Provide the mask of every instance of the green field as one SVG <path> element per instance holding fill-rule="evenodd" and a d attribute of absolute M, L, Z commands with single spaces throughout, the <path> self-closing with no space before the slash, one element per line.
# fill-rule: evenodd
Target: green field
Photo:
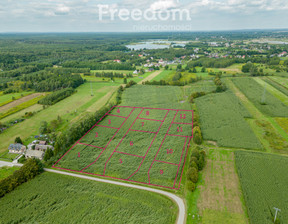
<path fill-rule="evenodd" d="M 176 116 L 176 111 L 158 110 L 135 108 L 120 108 L 111 111 L 112 114 L 121 116 L 122 117 L 108 116 L 104 119 L 86 135 L 79 142 L 83 144 L 78 144 L 73 148 L 57 163 L 56 167 L 65 168 L 94 174 L 131 180 L 143 183 L 149 183 L 149 177 L 151 184 L 159 185 L 172 188 L 178 188 L 178 184 L 180 180 L 182 168 L 184 161 L 183 153 L 186 152 L 188 141 L 185 137 L 170 136 L 166 136 L 165 141 L 162 143 L 166 133 L 173 135 L 192 136 L 192 125 L 186 124 L 171 124 L 174 117 L 174 122 L 183 123 L 192 123 L 192 112 L 179 112 Z M 139 107 L 145 106 L 149 107 L 173 109 L 189 109 L 189 104 L 178 102 L 177 95 L 181 96 L 183 93 L 180 87 L 165 87 L 145 86 L 139 85 L 126 90 L 123 95 L 123 106 L 132 105 Z M 142 100 L 137 100 L 136 92 L 144 94 L 149 93 L 150 97 Z M 160 121 L 137 119 L 137 117 L 147 119 L 162 120 L 167 116 L 162 125 Z M 158 104 L 169 94 L 169 101 Z M 170 154 L 166 153 L 168 148 L 174 151 Z M 105 148 L 110 139 L 112 139 L 109 145 Z M 152 164 L 154 157 L 157 161 Z M 130 114 L 124 124 L 125 118 Z M 159 132 L 155 138 L 155 135 L 159 129 Z M 117 128 L 122 128 L 117 132 Z M 162 144 L 162 148 L 157 152 Z M 130 128 L 132 131 L 127 132 Z M 113 152 L 117 148 L 117 152 Z M 179 168 L 176 164 L 180 164 Z"/>
<path fill-rule="evenodd" d="M 19 167 L 1 167 L 0 170 L 0 180 L 1 180 L 13 174 L 13 172 L 19 169 Z"/>
<path fill-rule="evenodd" d="M 151 80 L 153 81 L 168 80 L 171 78 L 171 74 L 172 76 L 174 72 L 175 74 L 175 71 L 167 70 L 162 71 L 157 77 L 156 77 Z"/>
<path fill-rule="evenodd" d="M 27 144 L 34 140 L 33 136 L 39 134 L 38 131 L 42 120 L 49 122 L 56 119 L 60 115 L 63 121 L 61 128 L 62 129 L 74 123 L 86 114 L 95 112 L 98 109 L 105 105 L 119 85 L 115 83 L 99 82 L 92 82 L 92 86 L 93 96 L 91 96 L 91 92 L 90 83 L 86 83 L 77 88 L 77 93 L 76 93 L 69 97 L 44 110 L 41 111 L 32 117 L 17 125 L 11 127 L 0 135 L 0 152 L 4 152 L 17 136 L 19 136 L 23 139 L 28 139 Z"/>
<path fill-rule="evenodd" d="M 287 96 L 288 96 L 288 84 L 287 85 L 284 84 L 286 84 L 285 81 L 288 83 L 288 81 L 286 81 L 288 80 L 280 77 L 264 77 L 263 79 L 268 83 L 273 86 L 273 87 L 277 89 Z"/>
<path fill-rule="evenodd" d="M 123 96 L 122 105 L 127 106 L 135 106 L 146 107 L 159 108 L 174 109 L 172 108 L 181 109 L 186 109 L 190 110 L 191 108 L 189 101 L 184 95 L 183 88 L 179 87 L 169 86 L 146 86 L 138 85 L 128 89 L 124 92 Z"/>
<path fill-rule="evenodd" d="M 174 203 L 170 200 L 160 195 L 144 191 L 86 180 L 65 176 L 61 176 L 58 174 L 44 173 L 32 180 L 23 184 L 13 191 L 1 199 L 0 222 L 11 223 L 108 223 L 161 223 L 165 224 L 170 223 L 175 223 L 177 213 L 177 209 Z"/>
<path fill-rule="evenodd" d="M 212 92 L 216 90 L 216 86 L 212 80 L 202 80 L 195 83 L 190 84 L 187 86 L 186 86 L 183 88 L 186 93 L 187 96 L 191 95 L 192 93 L 199 92 L 203 92 L 207 93 Z"/>
<path fill-rule="evenodd" d="M 40 96 L 39 96 L 27 101 L 20 104 L 7 110 L 2 113 L 0 113 L 0 120 L 16 113 L 23 110 L 28 108 L 38 103 L 38 101 L 44 98 L 46 96 L 42 95 Z"/>
<path fill-rule="evenodd" d="M 13 121 L 17 119 L 21 118 L 26 114 L 24 113 L 31 112 L 37 112 L 43 109 L 43 105 L 37 104 L 34 105 L 20 111 L 10 115 L 2 119 L 1 118 L 1 122 L 6 122 Z"/>
<path fill-rule="evenodd" d="M 261 153 L 253 152 L 237 151 L 235 154 L 237 171 L 239 176 L 247 208 L 250 221 L 254 224 L 273 223 L 275 212 L 274 207 L 281 209 L 279 223 L 287 223 L 288 219 L 288 209 L 287 200 L 288 194 L 287 190 L 288 182 L 287 172 L 288 166 L 288 158 L 285 156 L 281 156 Z"/>
<path fill-rule="evenodd" d="M 0 106 L 1 106 L 10 102 L 12 102 L 12 98 L 15 97 L 13 98 L 18 99 L 24 96 L 26 96 L 30 94 L 32 94 L 32 92 L 23 92 L 19 93 L 15 93 L 0 95 Z"/>
<path fill-rule="evenodd" d="M 118 85 L 124 84 L 123 83 L 124 79 L 122 78 L 114 78 L 114 81 L 111 81 L 110 78 L 104 78 L 92 76 L 81 76 L 88 81 L 97 82 L 103 82 L 103 78 L 104 80 L 104 82 L 109 83 L 113 85 L 119 84 Z M 136 75 L 131 78 L 127 78 L 128 83 L 129 82 L 132 81 L 137 82 L 137 83 L 141 81 L 145 78 L 152 74 L 152 72 L 146 72 L 145 74 L 141 75 Z M 112 72 L 118 72 L 117 70 L 109 71 Z M 121 73 L 123 72 L 124 74 L 124 71 L 121 71 Z M 131 70 L 130 73 L 132 73 Z M 108 72 L 107 70 L 106 72 Z"/>
<path fill-rule="evenodd" d="M 195 100 L 197 108 L 199 112 L 200 117 L 201 129 L 202 130 L 204 139 L 207 140 L 216 141 L 219 146 L 239 148 L 256 149 L 262 149 L 262 145 L 256 137 L 246 121 L 245 118 L 250 118 L 251 116 L 245 108 L 240 102 L 238 98 L 229 90 L 223 93 L 214 94 L 210 94 Z"/>
<path fill-rule="evenodd" d="M 264 89 L 264 87 L 259 84 L 254 80 L 251 78 L 237 78 L 232 80 L 234 83 L 246 96 L 260 111 L 266 115 L 274 117 L 286 117 L 288 116 L 287 109 L 288 111 L 288 106 L 281 102 L 278 98 L 274 97 L 271 93 Z"/>
<path fill-rule="evenodd" d="M 288 88 L 288 79 L 286 78 L 281 77 L 277 77 L 273 76 L 274 77 L 268 77 L 271 79 L 276 82 L 277 82 L 283 86 L 287 88 Z"/>
<path fill-rule="evenodd" d="M 288 95 L 284 95 L 286 94 L 281 91 L 276 87 L 265 81 L 258 77 L 257 77 L 255 78 L 254 79 L 254 80 L 267 90 L 270 94 L 277 98 L 283 103 L 286 105 L 288 105 Z"/>

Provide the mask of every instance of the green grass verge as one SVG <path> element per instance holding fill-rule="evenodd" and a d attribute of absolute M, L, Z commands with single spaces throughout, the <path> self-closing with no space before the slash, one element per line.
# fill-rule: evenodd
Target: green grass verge
<path fill-rule="evenodd" d="M 1 167 L 0 170 L 0 180 L 1 180 L 13 174 L 13 172 L 21 168 L 17 167 Z"/>

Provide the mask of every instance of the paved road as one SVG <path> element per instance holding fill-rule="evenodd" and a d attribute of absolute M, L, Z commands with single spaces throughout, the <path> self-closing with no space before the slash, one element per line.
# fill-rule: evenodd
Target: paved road
<path fill-rule="evenodd" d="M 112 184 L 120 186 L 133 188 L 136 189 L 143 190 L 160 194 L 170 198 L 171 199 L 177 204 L 179 212 L 177 222 L 177 224 L 183 224 L 185 223 L 186 211 L 185 205 L 183 199 L 171 193 L 164 191 L 156 189 L 126 183 L 120 182 L 104 179 L 88 176 L 77 174 L 60 171 L 59 170 L 47 169 L 43 169 L 48 172 L 60 174 L 90 180 L 105 183 Z M 1 161 L 0 162 L 0 167 L 5 166 L 22 166 L 22 164 L 17 164 L 9 162 Z"/>
<path fill-rule="evenodd" d="M 19 164 L 10 162 L 0 161 L 0 167 L 9 166 L 22 166 L 22 164 Z"/>

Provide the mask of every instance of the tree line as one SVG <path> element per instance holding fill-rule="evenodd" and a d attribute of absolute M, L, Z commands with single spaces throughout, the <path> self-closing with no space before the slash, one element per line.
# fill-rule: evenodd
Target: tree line
<path fill-rule="evenodd" d="M 59 90 L 52 93 L 48 95 L 44 98 L 39 101 L 38 103 L 44 105 L 53 105 L 58 102 L 72 95 L 75 91 L 75 89 L 71 88 L 67 88 L 65 89 Z"/>
<path fill-rule="evenodd" d="M 16 170 L 13 174 L 6 178 L 0 181 L 0 198 L 4 196 L 6 194 L 12 191 L 18 186 L 32 179 L 42 172 L 43 172 L 43 168 L 42 164 L 40 160 L 34 159 L 28 159 L 24 165 L 18 170 Z"/>
<path fill-rule="evenodd" d="M 126 78 L 131 78 L 134 76 L 130 73 L 126 74 L 122 73 L 112 72 L 106 72 L 102 71 L 104 72 L 96 72 L 94 73 L 96 77 L 114 78 L 121 78 L 128 77 Z"/>

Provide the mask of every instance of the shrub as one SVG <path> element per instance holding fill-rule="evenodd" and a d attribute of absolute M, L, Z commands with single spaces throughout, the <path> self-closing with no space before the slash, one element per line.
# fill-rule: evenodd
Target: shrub
<path fill-rule="evenodd" d="M 202 144 L 203 140 L 201 131 L 199 126 L 195 126 L 193 129 L 193 139 L 194 143 L 198 144 L 198 145 Z"/>
<path fill-rule="evenodd" d="M 200 154 L 200 157 L 198 161 L 198 167 L 199 171 L 203 170 L 203 169 L 205 165 L 205 156 L 202 154 Z"/>
<path fill-rule="evenodd" d="M 198 166 L 196 162 L 195 161 L 191 161 L 190 163 L 190 167 L 193 168 L 193 167 L 196 168 L 197 172 L 198 170 Z"/>
<path fill-rule="evenodd" d="M 23 143 L 20 137 L 16 137 L 15 142 L 16 143 L 23 144 Z"/>
<path fill-rule="evenodd" d="M 194 182 L 190 181 L 188 181 L 187 186 L 188 190 L 192 192 L 194 192 L 196 188 L 196 186 Z"/>
<path fill-rule="evenodd" d="M 196 168 L 192 167 L 190 167 L 187 172 L 187 175 L 188 179 L 195 183 L 197 183 L 198 179 L 198 170 L 197 172 Z"/>
<path fill-rule="evenodd" d="M 131 80 L 126 86 L 126 88 L 130 88 L 132 86 L 137 84 L 135 81 Z"/>
<path fill-rule="evenodd" d="M 191 156 L 190 163 L 189 167 L 190 165 L 191 167 L 192 162 L 195 162 L 197 165 L 198 167 L 198 160 L 195 156 Z"/>
<path fill-rule="evenodd" d="M 198 147 L 195 147 L 197 148 L 193 149 L 191 157 L 195 157 L 198 161 L 200 156 L 200 155 Z"/>

